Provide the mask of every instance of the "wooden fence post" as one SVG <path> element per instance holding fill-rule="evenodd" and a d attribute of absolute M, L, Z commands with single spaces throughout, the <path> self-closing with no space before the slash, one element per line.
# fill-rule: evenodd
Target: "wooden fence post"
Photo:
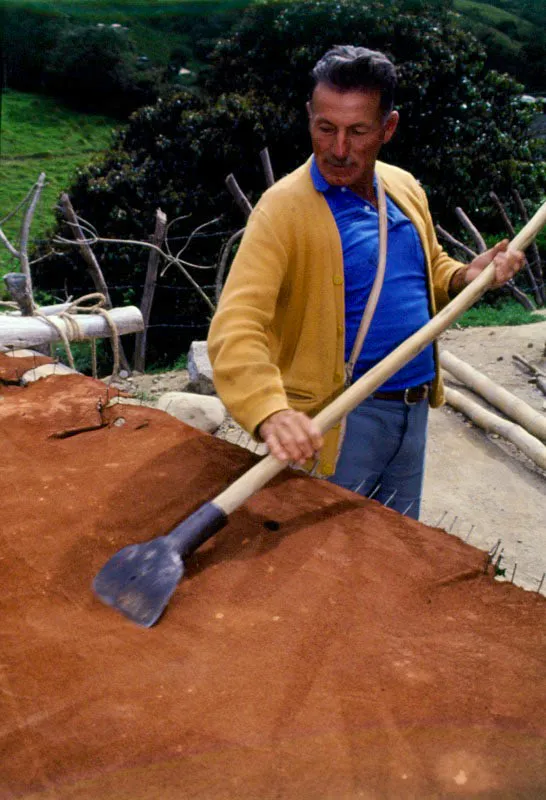
<path fill-rule="evenodd" d="M 143 317 L 144 325 L 143 331 L 136 336 L 134 360 L 134 367 L 135 371 L 144 372 L 147 340 L 147 332 L 155 290 L 157 279 L 159 260 L 159 253 L 155 250 L 151 250 L 148 261 L 147 270 L 140 309 Z M 167 220 L 165 213 L 160 209 L 156 209 L 156 223 L 154 233 L 152 239 L 152 243 L 160 248 L 164 240 Z"/>

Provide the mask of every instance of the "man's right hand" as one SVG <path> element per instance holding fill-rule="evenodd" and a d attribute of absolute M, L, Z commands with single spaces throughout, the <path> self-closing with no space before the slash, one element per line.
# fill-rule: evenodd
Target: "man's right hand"
<path fill-rule="evenodd" d="M 315 457 L 323 444 L 323 438 L 316 424 L 306 414 L 291 409 L 287 409 L 271 414 L 259 427 L 259 434 L 268 447 L 271 454 L 281 462 L 295 462 L 302 465 L 307 459 Z"/>

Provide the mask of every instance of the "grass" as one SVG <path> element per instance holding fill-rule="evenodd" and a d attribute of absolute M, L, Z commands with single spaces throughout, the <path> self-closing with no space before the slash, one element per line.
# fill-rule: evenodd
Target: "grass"
<path fill-rule="evenodd" d="M 532 37 L 535 27 L 532 23 L 515 14 L 484 2 L 477 2 L 474 0 L 455 0 L 454 6 L 455 10 L 466 15 L 473 20 L 480 20 L 494 28 L 498 27 L 499 23 L 512 23 L 519 39 L 524 39 Z"/>
<path fill-rule="evenodd" d="M 174 363 L 171 369 L 174 370 L 182 370 L 187 369 L 187 355 L 182 353 Z"/>
<path fill-rule="evenodd" d="M 179 371 L 187 369 L 187 354 L 183 353 L 174 361 L 163 358 L 158 358 L 153 362 L 147 366 L 146 365 L 145 373 L 151 375 L 174 371 Z"/>
<path fill-rule="evenodd" d="M 0 183 L 2 187 L 0 218 L 4 217 L 15 208 L 38 178 L 40 172 L 46 172 L 47 184 L 36 212 L 31 230 L 32 239 L 45 238 L 48 230 L 54 223 L 54 208 L 60 193 L 69 187 L 77 169 L 107 149 L 111 140 L 113 128 L 120 123 L 105 116 L 74 112 L 59 104 L 55 99 L 41 95 L 7 90 L 2 95 L 0 170 Z M 16 241 L 21 222 L 19 213 L 3 224 L 4 231 L 11 241 Z M 16 267 L 17 263 L 3 247 L 0 251 L 0 275 Z"/>
<path fill-rule="evenodd" d="M 516 15 L 494 6 L 472 0 L 455 0 L 454 10 L 460 13 L 465 21 L 467 26 L 478 39 L 488 41 L 487 49 L 496 51 L 517 60 L 523 45 L 537 35 L 536 26 Z M 504 32 L 498 26 L 509 22 L 511 26 L 510 33 Z"/>
<path fill-rule="evenodd" d="M 544 315 L 528 311 L 513 299 L 507 299 L 494 304 L 489 304 L 482 302 L 466 311 L 458 320 L 456 324 L 461 327 L 511 326 L 530 324 L 546 320 Z"/>

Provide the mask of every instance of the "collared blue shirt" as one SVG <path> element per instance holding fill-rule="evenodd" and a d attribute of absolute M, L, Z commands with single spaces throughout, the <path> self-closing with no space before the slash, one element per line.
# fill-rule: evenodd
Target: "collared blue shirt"
<path fill-rule="evenodd" d="M 412 334 L 430 320 L 424 252 L 414 225 L 387 195 L 387 217 L 388 239 L 386 270 L 383 285 L 376 310 L 353 374 L 353 381 L 360 377 Z M 322 192 L 334 217 L 340 236 L 343 254 L 345 299 L 345 362 L 349 359 L 368 298 L 376 275 L 378 258 L 378 213 L 376 208 L 346 187 L 331 186 L 321 174 L 313 157 L 311 167 L 311 176 L 316 190 Z M 385 382 L 381 388 L 388 390 L 398 390 L 430 381 L 435 374 L 433 349 L 430 345 Z"/>

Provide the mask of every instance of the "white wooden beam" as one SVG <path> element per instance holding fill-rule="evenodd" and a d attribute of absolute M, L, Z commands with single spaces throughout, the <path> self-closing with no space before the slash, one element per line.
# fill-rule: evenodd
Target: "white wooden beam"
<path fill-rule="evenodd" d="M 54 326 L 37 317 L 4 315 L 0 315 L 0 345 L 11 347 L 33 347 L 52 342 L 60 341 L 61 337 Z M 114 308 L 108 312 L 120 335 L 141 332 L 144 326 L 142 315 L 139 309 L 133 305 L 121 308 Z M 100 314 L 90 313 L 75 315 L 83 335 L 86 339 L 110 337 L 111 333 L 107 320 Z M 48 317 L 64 329 L 70 340 L 70 325 L 60 316 L 52 315 Z"/>

